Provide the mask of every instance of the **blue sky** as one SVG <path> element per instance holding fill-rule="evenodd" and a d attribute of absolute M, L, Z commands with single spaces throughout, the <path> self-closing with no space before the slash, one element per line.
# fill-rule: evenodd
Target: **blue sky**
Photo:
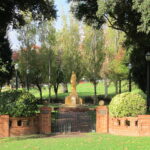
<path fill-rule="evenodd" d="M 56 26 L 56 29 L 60 29 L 61 28 L 61 24 L 62 20 L 61 22 L 61 16 L 64 11 L 64 15 L 68 15 L 69 13 L 69 3 L 68 5 L 67 0 L 55 0 L 56 9 L 58 10 L 57 14 L 57 18 L 55 26 Z"/>
<path fill-rule="evenodd" d="M 69 13 L 69 7 L 70 7 L 68 3 L 67 4 L 67 0 L 55 0 L 55 3 L 57 11 L 57 19 L 55 23 L 55 26 L 57 30 L 61 29 L 62 23 L 61 16 L 64 12 L 64 15 L 68 15 Z M 19 45 L 19 43 L 17 39 L 17 35 L 15 31 L 13 31 L 9 33 L 9 36 L 12 44 L 12 48 L 13 50 L 17 50 Z"/>

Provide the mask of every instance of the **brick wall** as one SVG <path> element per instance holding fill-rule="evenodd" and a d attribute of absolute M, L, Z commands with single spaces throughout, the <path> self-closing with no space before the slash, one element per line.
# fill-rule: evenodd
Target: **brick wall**
<path fill-rule="evenodd" d="M 136 117 L 131 117 L 115 118 L 109 117 L 109 133 L 117 135 L 121 135 L 132 136 L 138 136 L 139 134 L 138 126 L 139 128 L 138 123 L 138 118 Z"/>
<path fill-rule="evenodd" d="M 35 134 L 39 133 L 39 128 L 38 124 L 39 120 L 39 116 L 34 116 L 36 117 L 20 117 L 16 118 L 14 117 L 10 117 L 9 125 L 10 127 L 10 136 L 17 136 L 26 135 Z"/>
<path fill-rule="evenodd" d="M 150 115 L 139 115 L 138 118 L 139 131 L 139 135 L 142 136 L 150 136 Z"/>
<path fill-rule="evenodd" d="M 15 136 L 27 135 L 41 133 L 47 134 L 51 132 L 51 108 L 45 106 L 40 109 L 41 112 L 35 116 L 33 117 L 9 117 L 9 115 L 0 115 L 0 137 L 4 137 Z"/>
<path fill-rule="evenodd" d="M 140 115 L 137 117 L 132 117 L 114 118 L 109 116 L 108 109 L 106 106 L 98 106 L 96 110 L 96 132 L 101 133 L 109 133 L 117 135 L 134 136 L 150 136 L 150 115 Z"/>

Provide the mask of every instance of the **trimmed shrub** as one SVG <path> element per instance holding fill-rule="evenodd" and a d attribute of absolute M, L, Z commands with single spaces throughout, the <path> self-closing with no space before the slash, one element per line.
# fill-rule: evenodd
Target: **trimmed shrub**
<path fill-rule="evenodd" d="M 128 92 L 120 94 L 119 94 L 114 97 L 110 103 L 109 107 L 110 115 L 114 117 L 127 117 L 134 116 L 134 117 L 138 115 L 145 114 L 146 112 L 146 100 L 139 94 L 137 93 Z"/>
<path fill-rule="evenodd" d="M 30 93 L 25 91 L 13 90 L 9 90 L 11 91 L 8 91 L 0 93 L 0 115 L 2 115 L 6 114 L 11 116 L 12 117 L 26 117 L 33 116 L 36 112 L 38 110 L 37 101 L 35 97 Z"/>
<path fill-rule="evenodd" d="M 140 94 L 145 100 L 147 96 L 146 95 L 143 91 L 139 89 L 136 89 L 131 92 L 133 93 Z"/>

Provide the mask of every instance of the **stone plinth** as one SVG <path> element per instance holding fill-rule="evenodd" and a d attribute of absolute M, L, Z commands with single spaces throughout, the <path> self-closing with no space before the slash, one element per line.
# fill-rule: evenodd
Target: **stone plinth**
<path fill-rule="evenodd" d="M 71 82 L 70 80 L 71 84 L 71 91 L 70 95 L 65 98 L 65 106 L 67 107 L 70 106 L 68 107 L 72 106 L 70 107 L 75 107 L 83 104 L 83 100 L 79 97 L 76 91 L 76 74 L 73 72 L 72 71 Z"/>
<path fill-rule="evenodd" d="M 83 99 L 80 98 L 77 93 L 73 92 L 75 93 L 71 93 L 70 95 L 65 98 L 65 105 L 68 106 L 73 106 L 82 105 L 83 103 Z"/>

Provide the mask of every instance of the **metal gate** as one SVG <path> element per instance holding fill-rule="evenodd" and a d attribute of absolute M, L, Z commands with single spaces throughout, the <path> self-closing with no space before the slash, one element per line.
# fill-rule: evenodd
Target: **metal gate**
<path fill-rule="evenodd" d="M 58 112 L 60 111 L 54 112 L 52 114 L 52 132 L 58 132 L 62 133 L 71 132 L 91 132 L 95 131 L 96 116 L 96 112 L 92 110 L 93 111 L 79 112 L 75 112 L 71 111 L 65 112 Z"/>

